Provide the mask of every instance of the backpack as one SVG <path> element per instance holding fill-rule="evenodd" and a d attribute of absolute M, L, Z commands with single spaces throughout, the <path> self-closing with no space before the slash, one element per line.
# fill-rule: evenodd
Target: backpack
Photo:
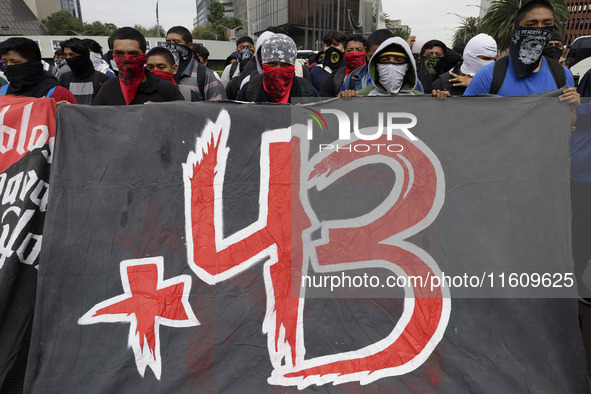
<path fill-rule="evenodd" d="M 509 63 L 510 56 L 505 56 L 495 62 L 493 70 L 493 77 L 489 93 L 497 95 L 503 85 Z M 547 63 L 558 89 L 566 85 L 566 73 L 563 66 L 558 62 L 545 56 Z"/>
<path fill-rule="evenodd" d="M 197 76 L 198 88 L 200 93 L 205 101 L 207 100 L 206 96 L 205 95 L 205 86 L 206 74 L 209 69 L 206 66 L 199 62 L 197 62 Z"/>
<path fill-rule="evenodd" d="M 51 98 L 56 88 L 56 85 L 48 90 L 46 95 L 44 96 L 47 98 Z M 7 84 L 0 88 L 0 95 L 6 95 L 7 93 L 8 88 L 9 84 Z"/>
<path fill-rule="evenodd" d="M 235 72 L 238 67 L 238 63 L 237 61 L 233 63 L 232 64 L 230 70 L 230 80 L 234 78 L 234 76 L 233 78 Z"/>
<path fill-rule="evenodd" d="M 263 74 L 258 74 L 251 77 L 249 82 L 248 82 L 243 101 L 251 102 L 256 100 L 259 90 L 262 86 L 263 80 Z M 296 76 L 294 82 L 294 83 L 298 83 L 300 89 L 301 97 L 314 97 L 316 96 L 312 87 L 311 84 L 302 78 Z"/>

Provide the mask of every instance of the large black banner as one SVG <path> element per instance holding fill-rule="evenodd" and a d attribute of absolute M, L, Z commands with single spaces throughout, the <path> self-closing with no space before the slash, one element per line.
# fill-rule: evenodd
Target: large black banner
<path fill-rule="evenodd" d="M 31 393 L 248 392 L 293 392 L 303 389 L 320 392 L 585 392 L 587 386 L 585 362 L 579 330 L 569 244 L 568 155 L 569 109 L 548 98 L 477 99 L 441 101 L 424 98 L 375 98 L 296 106 L 197 103 L 95 108 L 69 105 L 58 110 L 58 130 L 39 274 L 37 305 L 25 389 Z M 563 291 L 529 285 L 535 275 L 557 274 Z"/>

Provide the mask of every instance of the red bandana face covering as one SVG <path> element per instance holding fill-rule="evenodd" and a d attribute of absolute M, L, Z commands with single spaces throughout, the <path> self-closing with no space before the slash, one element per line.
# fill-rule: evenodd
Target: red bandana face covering
<path fill-rule="evenodd" d="M 366 64 L 367 60 L 366 56 L 366 52 L 349 52 L 345 53 L 346 75 L 348 76 L 353 70 Z"/>
<path fill-rule="evenodd" d="M 164 71 L 159 70 L 155 70 L 151 72 L 157 77 L 163 80 L 165 80 L 174 83 L 176 86 L 177 84 L 174 78 L 174 74 Z"/>
<path fill-rule="evenodd" d="M 147 58 L 145 54 L 135 55 L 130 55 L 114 54 L 114 59 L 119 70 L 119 82 L 127 105 L 129 105 L 135 98 L 139 85 L 144 77 L 144 67 L 147 62 Z"/>
<path fill-rule="evenodd" d="M 278 68 L 263 64 L 263 86 L 266 92 L 269 93 L 274 103 L 288 103 L 291 87 L 295 78 L 295 66 L 292 65 Z"/>

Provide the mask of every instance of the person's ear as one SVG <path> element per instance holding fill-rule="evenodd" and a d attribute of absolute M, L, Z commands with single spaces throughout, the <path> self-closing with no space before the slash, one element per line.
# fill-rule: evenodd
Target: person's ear
<path fill-rule="evenodd" d="M 192 49 L 194 48 L 194 43 L 193 42 L 189 42 L 187 46 Z"/>
<path fill-rule="evenodd" d="M 172 67 L 172 72 L 173 70 L 172 74 L 174 75 L 177 74 L 178 70 L 179 70 L 179 66 L 175 64 Z"/>

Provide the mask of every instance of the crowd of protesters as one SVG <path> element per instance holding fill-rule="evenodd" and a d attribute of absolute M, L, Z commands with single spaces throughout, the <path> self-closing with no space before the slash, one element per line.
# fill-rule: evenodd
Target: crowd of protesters
<path fill-rule="evenodd" d="M 387 30 L 377 30 L 366 38 L 360 35 L 347 36 L 332 30 L 323 36 L 324 48 L 303 63 L 297 57 L 297 47 L 292 38 L 276 29 L 269 29 L 260 35 L 256 41 L 246 35 L 236 41 L 236 51 L 228 57 L 221 77 L 207 66 L 209 52 L 202 45 L 194 45 L 188 29 L 177 25 L 167 31 L 165 47 L 156 47 L 146 53 L 146 41 L 140 32 L 130 27 L 119 28 L 109 39 L 109 51 L 104 54 L 99 44 L 90 39 L 71 38 L 61 43 L 61 49 L 55 52 L 54 64 L 50 68 L 42 59 L 38 45 L 30 39 L 18 37 L 8 39 L 0 44 L 3 71 L 0 75 L 0 94 L 53 98 L 59 104 L 125 105 L 172 101 L 208 101 L 233 100 L 262 103 L 289 103 L 296 97 L 335 97 L 425 95 L 439 97 L 497 94 L 501 96 L 529 95 L 562 89 L 559 99 L 570 105 L 573 130 L 572 153 L 573 252 L 579 287 L 584 285 L 581 279 L 591 255 L 591 243 L 587 239 L 591 231 L 591 128 L 579 120 L 587 118 L 588 107 L 580 104 L 580 95 L 591 96 L 590 75 L 584 76 L 577 92 L 571 72 L 560 63 L 564 42 L 554 28 L 554 8 L 547 0 L 534 0 L 524 5 L 517 13 L 508 56 L 498 57 L 497 44 L 490 35 L 479 34 L 463 45 L 451 49 L 437 39 L 412 37 L 405 41 Z"/>

